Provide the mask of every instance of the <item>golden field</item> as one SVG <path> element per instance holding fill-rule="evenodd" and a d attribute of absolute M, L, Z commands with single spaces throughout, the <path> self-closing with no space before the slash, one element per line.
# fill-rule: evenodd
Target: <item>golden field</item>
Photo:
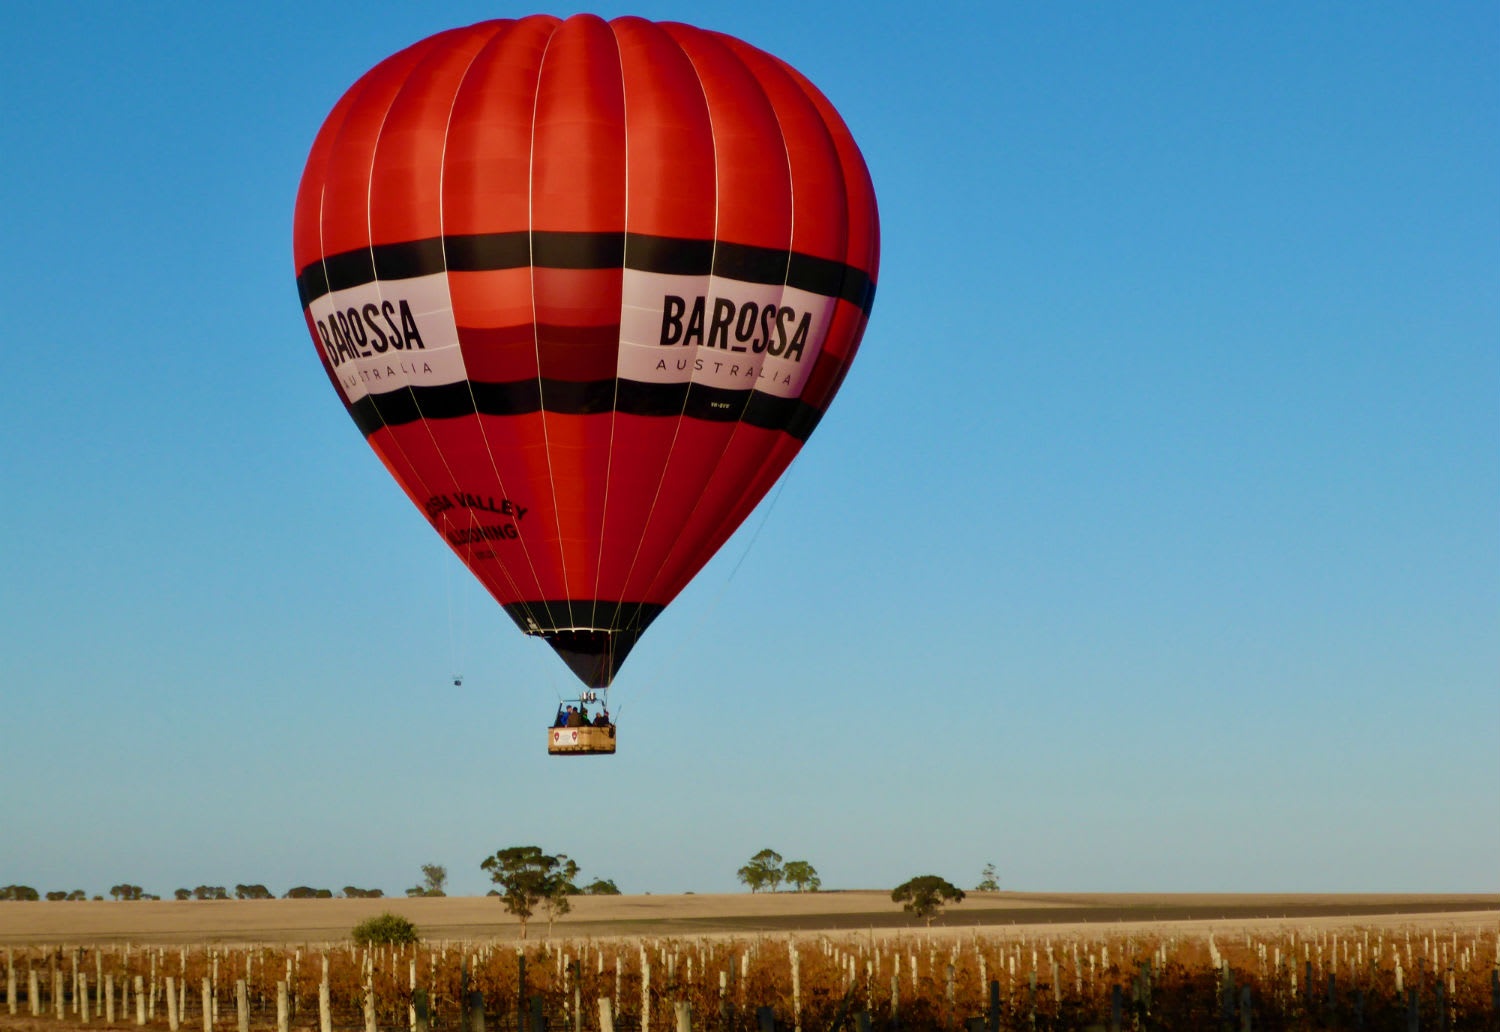
<path fill-rule="evenodd" d="M 197 943 L 316 943 L 342 940 L 360 920 L 388 910 L 412 919 L 426 939 L 516 939 L 520 926 L 495 897 L 384 898 L 380 899 L 16 902 L 0 902 L 0 945 L 80 942 Z M 1188 921 L 1220 926 L 1258 922 L 1382 923 L 1456 919 L 1465 913 L 1482 922 L 1500 915 L 1500 894 L 1100 894 L 971 892 L 963 903 L 947 908 L 932 929 L 1156 923 Z M 883 890 L 806 893 L 573 896 L 571 912 L 556 923 L 551 934 L 561 937 L 736 935 L 815 931 L 890 930 L 918 927 Z M 534 938 L 547 932 L 540 912 L 528 933 Z"/>

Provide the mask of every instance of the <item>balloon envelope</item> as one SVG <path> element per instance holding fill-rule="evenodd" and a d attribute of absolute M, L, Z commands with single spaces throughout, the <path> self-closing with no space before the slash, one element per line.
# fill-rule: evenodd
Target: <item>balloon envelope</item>
<path fill-rule="evenodd" d="M 545 637 L 587 685 L 607 686 L 640 634 L 753 509 L 811 434 L 844 377 L 870 312 L 879 260 L 875 196 L 862 157 L 834 108 L 806 79 L 783 62 L 732 37 L 679 24 L 582 16 L 490 21 L 432 36 L 377 64 L 340 98 L 315 139 L 297 196 L 293 246 L 302 305 L 324 368 L 361 432 L 400 486 L 524 632 Z"/>

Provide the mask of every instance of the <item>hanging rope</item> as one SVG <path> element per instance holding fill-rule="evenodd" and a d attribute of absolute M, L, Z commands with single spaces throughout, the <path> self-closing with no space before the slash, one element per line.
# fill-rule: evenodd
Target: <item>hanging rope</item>
<path fill-rule="evenodd" d="M 745 548 L 716 594 L 697 621 L 682 639 L 677 649 L 657 670 L 656 675 L 642 687 L 634 692 L 634 697 L 639 697 L 660 683 L 701 631 L 704 625 L 726 595 L 728 587 L 744 564 L 770 518 L 790 478 L 791 469 L 796 466 L 794 462 L 782 476 Z M 623 712 L 626 705 L 622 703 L 618 711 Z"/>

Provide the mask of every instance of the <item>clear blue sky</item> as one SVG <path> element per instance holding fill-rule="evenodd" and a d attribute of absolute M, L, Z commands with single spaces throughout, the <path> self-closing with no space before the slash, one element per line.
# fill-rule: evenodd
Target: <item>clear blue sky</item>
<path fill-rule="evenodd" d="M 737 866 L 762 846 L 813 862 L 828 887 L 880 887 L 930 870 L 968 887 L 993 860 L 1006 888 L 1072 890 L 1492 890 L 1500 867 L 1500 12 L 1494 3 L 1017 5 L 651 2 L 598 12 L 688 21 L 733 33 L 792 62 L 838 105 L 866 154 L 881 205 L 884 242 L 879 292 L 865 344 L 841 395 L 777 494 L 642 639 L 617 682 L 622 751 L 607 762 L 548 760 L 542 730 L 570 676 L 545 645 L 522 638 L 389 481 L 320 371 L 299 310 L 290 251 L 293 197 L 312 136 L 343 89 L 385 55 L 437 30 L 524 9 L 376 1 L 355 4 L 7 4 L 0 16 L 0 293 L 5 401 L 0 406 L 0 882 L 99 892 L 124 879 L 162 894 L 199 883 L 406 887 L 425 861 L 447 864 L 455 892 L 483 891 L 482 857 L 512 843 L 565 852 L 628 891 L 730 891 Z"/>

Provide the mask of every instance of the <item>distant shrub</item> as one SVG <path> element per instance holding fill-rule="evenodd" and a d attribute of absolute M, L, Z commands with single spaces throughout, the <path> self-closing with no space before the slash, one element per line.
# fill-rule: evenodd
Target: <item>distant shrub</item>
<path fill-rule="evenodd" d="M 386 912 L 361 922 L 351 931 L 351 937 L 354 943 L 359 946 L 380 945 L 407 945 L 419 942 L 416 926 L 408 919 L 397 914 Z"/>

